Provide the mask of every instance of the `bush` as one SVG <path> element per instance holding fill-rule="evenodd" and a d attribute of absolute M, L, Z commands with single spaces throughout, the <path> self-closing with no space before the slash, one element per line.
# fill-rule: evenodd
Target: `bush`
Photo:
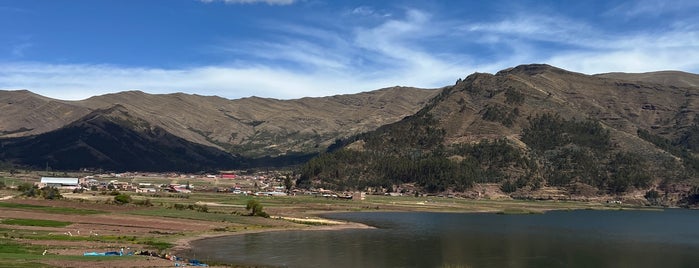
<path fill-rule="evenodd" d="M 651 205 L 658 205 L 660 197 L 660 193 L 657 191 L 653 189 L 647 191 L 644 196 L 646 200 L 648 200 L 649 201 Z"/>
<path fill-rule="evenodd" d="M 39 191 L 38 186 L 36 186 L 30 183 L 23 183 L 18 186 L 18 191 L 22 192 L 22 195 L 28 197 L 35 197 L 40 194 L 40 189 Z"/>
<path fill-rule="evenodd" d="M 141 200 L 137 200 L 133 202 L 134 204 L 142 206 L 153 206 L 153 205 L 150 199 L 146 198 L 148 199 Z"/>
<path fill-rule="evenodd" d="M 263 211 L 263 207 L 258 201 L 254 199 L 251 199 L 247 201 L 246 210 L 247 210 L 251 211 L 249 215 L 252 216 L 260 216 L 266 218 L 270 216 L 265 212 Z"/>
<path fill-rule="evenodd" d="M 32 183 L 28 183 L 24 182 L 26 183 L 22 183 L 17 186 L 17 190 L 21 192 L 25 192 L 30 189 L 35 187 L 34 186 Z"/>
<path fill-rule="evenodd" d="M 46 187 L 41 188 L 39 192 L 40 196 L 44 198 L 45 199 L 53 200 L 56 199 L 61 199 L 62 197 L 61 193 L 60 192 L 57 188 L 51 187 L 46 186 Z"/>
<path fill-rule="evenodd" d="M 500 187 L 501 190 L 505 193 L 511 193 L 516 191 L 517 189 L 517 185 L 509 180 L 505 180 Z"/>
<path fill-rule="evenodd" d="M 127 204 L 131 202 L 132 200 L 131 196 L 127 194 L 122 194 L 120 193 L 114 197 L 114 201 L 118 204 Z"/>
<path fill-rule="evenodd" d="M 205 214 L 209 210 L 207 205 L 196 205 L 196 203 L 193 207 L 195 208 L 193 209 L 199 212 L 205 212 Z"/>

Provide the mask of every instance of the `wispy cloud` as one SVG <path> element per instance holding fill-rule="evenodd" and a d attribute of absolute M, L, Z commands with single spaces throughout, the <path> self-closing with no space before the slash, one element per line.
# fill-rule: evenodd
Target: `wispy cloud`
<path fill-rule="evenodd" d="M 671 1 L 657 0 L 637 0 L 635 1 L 630 1 L 622 3 L 607 12 L 607 15 L 613 16 L 617 16 L 620 14 L 628 17 L 647 16 L 657 17 L 674 13 L 680 13 L 689 12 L 693 9 L 699 8 L 699 2 L 692 0 L 675 0 Z"/>
<path fill-rule="evenodd" d="M 556 15 L 532 13 L 528 14 L 513 14 L 496 21 L 465 24 L 460 27 L 465 37 L 499 48 L 494 59 L 503 59 L 489 66 L 505 67 L 501 64 L 510 61 L 505 58 L 514 58 L 518 60 L 515 64 L 534 62 L 546 63 L 571 70 L 590 74 L 615 71 L 628 72 L 644 72 L 671 69 L 678 69 L 688 71 L 699 71 L 699 29 L 691 24 L 682 23 L 654 28 L 649 28 L 642 32 L 634 31 L 621 33 L 608 31 L 595 25 L 590 21 L 582 21 Z"/>
<path fill-rule="evenodd" d="M 218 45 L 213 48 L 220 53 L 244 54 L 250 58 L 225 65 L 173 69 L 124 67 L 111 65 L 65 64 L 54 65 L 39 63 L 13 62 L 0 65 L 0 88 L 27 88 L 48 96 L 64 99 L 82 99 L 92 95 L 124 90 L 137 89 L 152 93 L 163 93 L 177 91 L 193 93 L 200 92 L 204 89 L 210 94 L 231 98 L 238 98 L 254 95 L 266 97 L 297 98 L 308 96 L 323 96 L 371 90 L 398 85 L 425 87 L 439 87 L 450 84 L 457 79 L 474 70 L 454 62 L 455 57 L 435 55 L 414 41 L 440 34 L 434 31 L 425 31 L 433 26 L 430 14 L 416 10 L 407 10 L 403 19 L 392 18 L 370 27 L 351 27 L 344 35 L 323 28 L 304 26 L 286 26 L 279 29 L 285 33 L 274 42 L 266 41 L 251 41 L 245 44 L 235 43 Z M 308 42 L 309 34 L 313 38 L 324 42 Z"/>
<path fill-rule="evenodd" d="M 519 40 L 531 40 L 573 44 L 582 44 L 581 39 L 587 39 L 594 35 L 594 30 L 588 25 L 582 22 L 559 16 L 547 14 L 513 14 L 514 16 L 495 21 L 466 24 L 459 27 L 460 30 L 475 33 L 483 37 L 477 40 L 485 42 L 502 42 L 516 38 Z"/>
<path fill-rule="evenodd" d="M 31 43 L 23 43 L 15 45 L 14 45 L 11 50 L 11 54 L 16 57 L 23 57 L 26 50 L 33 46 L 33 44 Z"/>
<path fill-rule="evenodd" d="M 289 5 L 294 3 L 298 1 L 296 0 L 197 0 L 204 3 L 221 2 L 228 4 L 251 4 L 264 3 L 270 5 Z"/>
<path fill-rule="evenodd" d="M 389 12 L 377 10 L 375 8 L 368 6 L 358 6 L 350 11 L 349 13 L 353 15 L 363 16 L 368 17 L 389 17 L 393 15 Z"/>
<path fill-rule="evenodd" d="M 204 89 L 210 95 L 217 95 L 230 98 L 237 98 L 251 96 L 275 96 L 279 98 L 298 98 L 306 96 L 324 96 L 342 93 L 339 86 L 350 81 L 344 78 L 317 73 L 295 73 L 291 71 L 263 66 L 233 66 L 199 67 L 183 69 L 136 68 L 105 65 L 70 64 L 58 65 L 16 62 L 0 64 L 0 89 L 29 89 L 40 94 L 61 99 L 83 99 L 94 95 L 126 90 L 141 90 L 151 93 L 167 93 L 174 92 L 201 93 Z"/>
<path fill-rule="evenodd" d="M 257 29 L 265 34 L 232 39 L 200 47 L 204 51 L 229 60 L 225 64 L 170 68 L 132 67 L 94 64 L 54 64 L 20 61 L 0 63 L 0 88 L 26 88 L 48 96 L 64 99 L 81 99 L 97 94 L 134 89 L 155 93 L 186 92 L 236 98 L 254 95 L 263 97 L 294 98 L 351 93 L 398 85 L 432 88 L 448 85 L 473 72 L 496 72 L 502 69 L 525 63 L 547 63 L 574 71 L 590 74 L 615 71 L 640 72 L 674 69 L 699 72 L 699 27 L 685 20 L 637 31 L 615 32 L 593 21 L 556 14 L 516 11 L 490 16 L 489 20 L 473 22 L 467 18 L 453 19 L 428 10 L 404 7 L 387 11 L 367 6 L 337 12 L 342 19 L 327 19 L 320 23 L 309 18 L 299 21 L 256 21 Z M 17 56 L 22 54 L 24 48 L 17 46 Z M 253 1 L 270 3 L 275 1 Z"/>

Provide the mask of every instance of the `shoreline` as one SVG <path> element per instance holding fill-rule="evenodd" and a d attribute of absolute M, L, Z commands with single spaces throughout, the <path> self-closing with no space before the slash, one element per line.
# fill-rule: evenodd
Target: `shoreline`
<path fill-rule="evenodd" d="M 207 233 L 186 237 L 179 239 L 174 242 L 175 246 L 170 249 L 173 254 L 187 256 L 187 252 L 192 250 L 191 242 L 212 238 L 260 233 L 292 231 L 331 231 L 351 229 L 378 229 L 376 227 L 357 222 L 343 221 L 332 219 L 323 218 L 324 214 L 340 213 L 339 212 L 313 212 L 305 215 L 311 215 L 318 218 L 310 219 L 306 217 L 302 218 L 283 216 L 270 217 L 277 219 L 286 220 L 292 222 L 299 223 L 299 221 L 305 221 L 309 224 L 316 223 L 326 223 L 319 225 L 310 225 L 294 227 L 252 229 L 232 232 L 220 233 Z M 503 214 L 502 211 L 486 210 L 472 211 L 424 210 L 381 210 L 371 212 L 423 212 L 446 213 L 462 213 L 471 214 L 476 213 Z M 580 208 L 571 210 L 619 210 L 662 211 L 667 208 L 652 207 L 654 208 L 636 207 L 611 207 L 609 208 Z M 553 211 L 566 211 L 571 209 L 544 209 L 542 210 L 528 210 L 523 213 L 519 211 L 511 214 L 541 214 Z"/>
<path fill-rule="evenodd" d="M 192 250 L 192 242 L 205 239 L 230 236 L 236 236 L 257 233 L 292 231 L 331 231 L 353 229 L 376 229 L 376 227 L 356 222 L 352 222 L 332 220 L 322 218 L 318 218 L 318 222 L 333 222 L 322 225 L 312 225 L 283 228 L 270 228 L 252 229 L 234 232 L 216 233 L 205 233 L 193 236 L 186 237 L 179 239 L 174 242 L 175 246 L 170 249 L 174 254 L 181 255 L 186 255 L 186 252 Z M 280 219 L 292 221 L 295 219 L 299 219 L 301 218 L 279 217 Z M 313 222 L 317 222 L 315 218 Z"/>

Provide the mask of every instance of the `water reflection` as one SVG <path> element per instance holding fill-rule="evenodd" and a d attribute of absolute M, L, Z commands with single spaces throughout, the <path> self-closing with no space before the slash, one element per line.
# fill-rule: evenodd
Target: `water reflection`
<path fill-rule="evenodd" d="M 327 215 L 333 218 L 366 223 L 380 229 L 327 231 L 299 231 L 264 233 L 210 239 L 193 242 L 194 251 L 199 259 L 240 264 L 256 264 L 295 267 L 691 267 L 699 264 L 699 228 L 699 211 L 670 210 L 663 212 L 626 211 L 590 211 L 552 212 L 541 215 L 451 214 L 445 213 L 347 213 Z"/>

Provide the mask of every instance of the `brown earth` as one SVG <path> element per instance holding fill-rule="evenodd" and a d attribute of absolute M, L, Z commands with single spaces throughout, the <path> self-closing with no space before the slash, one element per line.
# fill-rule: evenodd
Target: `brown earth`
<path fill-rule="evenodd" d="M 259 218 L 260 223 L 264 222 L 266 227 L 260 227 L 234 223 L 184 219 L 173 219 L 162 217 L 123 214 L 128 211 L 143 208 L 66 200 L 11 199 L 2 202 L 32 205 L 105 211 L 105 214 L 83 215 L 72 215 L 49 213 L 27 209 L 0 208 L 0 219 L 35 219 L 73 222 L 65 227 L 43 227 L 0 224 L 0 229 L 9 230 L 5 233 L 16 242 L 45 248 L 47 258 L 36 260 L 47 265 L 62 267 L 173 267 L 175 261 L 153 256 L 142 256 L 116 257 L 106 260 L 63 260 L 49 257 L 53 255 L 70 256 L 81 256 L 86 252 L 104 252 L 113 251 L 136 252 L 144 250 L 161 254 L 172 254 L 186 258 L 189 251 L 189 243 L 193 240 L 217 236 L 236 235 L 255 232 L 288 230 L 292 229 L 319 230 L 354 228 L 371 228 L 362 224 L 331 221 L 321 222 L 326 225 L 310 225 L 302 224 L 290 219 L 267 219 Z M 161 252 L 151 246 L 131 242 L 130 237 L 150 237 L 174 241 L 174 248 Z M 47 231 L 50 237 L 55 236 L 57 240 L 45 239 L 25 239 L 20 233 L 28 234 Z M 96 241 L 71 241 L 61 240 L 61 236 L 79 236 L 86 237 L 93 236 Z M 122 239 L 106 241 L 99 241 L 100 236 L 122 237 Z M 233 227 L 234 232 L 215 231 L 228 228 Z M 308 218 L 297 218 L 304 222 Z M 251 222 L 259 222 L 256 217 Z"/>

